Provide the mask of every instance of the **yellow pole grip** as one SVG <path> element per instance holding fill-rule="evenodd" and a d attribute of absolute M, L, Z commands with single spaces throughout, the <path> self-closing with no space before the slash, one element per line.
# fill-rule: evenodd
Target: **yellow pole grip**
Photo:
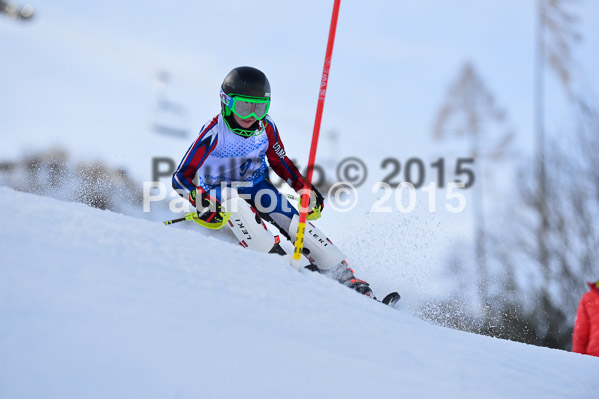
<path fill-rule="evenodd" d="M 298 223 L 298 228 L 295 242 L 294 247 L 293 262 L 292 262 L 295 267 L 299 269 L 300 265 L 301 258 L 303 246 L 305 227 L 305 223 Z"/>

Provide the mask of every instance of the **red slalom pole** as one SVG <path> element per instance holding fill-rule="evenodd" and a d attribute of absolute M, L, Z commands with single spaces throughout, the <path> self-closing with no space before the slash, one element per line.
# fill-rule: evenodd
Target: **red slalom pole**
<path fill-rule="evenodd" d="M 320 87 L 316 114 L 312 139 L 305 183 L 303 192 L 301 194 L 301 202 L 299 220 L 292 263 L 295 267 L 299 269 L 303 246 L 307 209 L 309 202 L 309 194 L 311 190 L 311 184 L 318 142 L 320 128 L 326 93 L 336 29 L 340 4 L 340 0 L 335 0 L 333 10 L 324 64 Z"/>

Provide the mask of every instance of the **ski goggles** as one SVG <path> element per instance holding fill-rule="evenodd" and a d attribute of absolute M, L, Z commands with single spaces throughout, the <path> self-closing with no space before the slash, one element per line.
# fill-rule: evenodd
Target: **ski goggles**
<path fill-rule="evenodd" d="M 237 115 L 240 119 L 247 119 L 253 116 L 255 118 L 259 120 L 263 119 L 268 113 L 270 103 L 270 99 L 266 98 L 247 97 L 234 95 L 230 96 L 225 93 L 221 90 L 220 94 L 222 102 Z"/>

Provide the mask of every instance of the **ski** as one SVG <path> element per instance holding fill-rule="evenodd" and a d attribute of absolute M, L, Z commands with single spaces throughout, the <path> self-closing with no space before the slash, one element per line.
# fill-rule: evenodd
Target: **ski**
<path fill-rule="evenodd" d="M 388 306 L 393 307 L 397 304 L 401 297 L 399 293 L 395 292 L 392 292 L 388 294 L 381 300 L 375 297 L 370 297 L 373 299 Z M 303 267 L 307 270 L 314 272 L 322 273 L 321 269 L 319 269 L 317 265 L 311 263 L 308 265 Z"/>
<path fill-rule="evenodd" d="M 384 300 L 380 301 L 380 302 L 391 307 L 395 307 L 393 306 L 399 301 L 401 297 L 400 296 L 397 292 L 391 292 L 382 299 Z"/>

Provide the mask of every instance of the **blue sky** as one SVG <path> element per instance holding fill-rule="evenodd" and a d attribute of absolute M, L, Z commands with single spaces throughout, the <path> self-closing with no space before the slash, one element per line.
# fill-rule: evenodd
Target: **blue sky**
<path fill-rule="evenodd" d="M 29 25 L 0 18 L 0 43 L 3 53 L 0 79 L 3 89 L 0 96 L 2 144 L 0 160 L 13 159 L 24 153 L 55 145 L 68 148 L 80 159 L 102 159 L 114 166 L 125 166 L 142 179 L 149 178 L 151 156 L 181 157 L 192 140 L 179 140 L 158 136 L 149 130 L 156 98 L 153 87 L 157 71 L 168 70 L 173 77 L 167 95 L 189 109 L 189 128 L 195 134 L 202 124 L 219 111 L 218 89 L 226 73 L 237 65 L 251 65 L 263 70 L 270 79 L 273 95 L 271 114 L 280 128 L 289 153 L 301 159 L 307 158 L 333 1 L 258 1 L 178 2 L 149 1 L 140 6 L 130 2 L 106 1 L 102 2 L 46 1 L 32 2 L 38 14 Z M 506 109 L 522 148 L 532 149 L 532 110 L 535 14 L 535 1 L 434 1 L 404 2 L 373 0 L 368 2 L 342 1 L 322 128 L 323 133 L 334 130 L 339 134 L 338 156 L 361 155 L 371 159 L 393 156 L 403 160 L 413 156 L 425 158 L 443 152 L 442 144 L 431 141 L 431 130 L 437 110 L 445 98 L 446 91 L 465 61 L 472 62 L 501 106 Z M 580 68 L 579 83 L 599 91 L 599 29 L 594 23 L 599 15 L 599 2 L 587 0 L 574 7 L 581 18 L 581 32 L 584 39 L 573 54 Z M 550 130 L 568 130 L 558 90 L 549 74 L 547 122 Z"/>

